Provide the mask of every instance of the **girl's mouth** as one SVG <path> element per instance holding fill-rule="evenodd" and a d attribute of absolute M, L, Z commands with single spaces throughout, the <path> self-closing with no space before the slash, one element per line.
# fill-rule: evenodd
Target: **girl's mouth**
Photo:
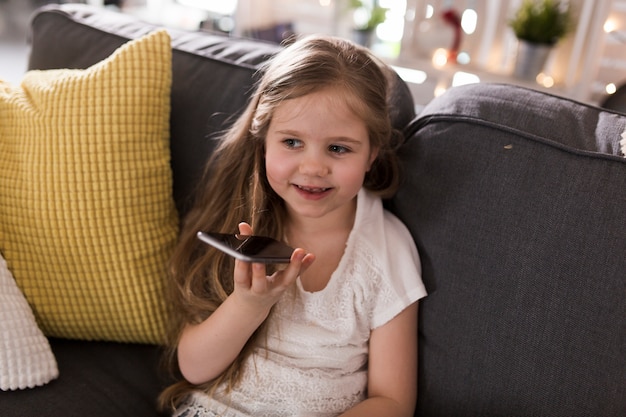
<path fill-rule="evenodd" d="M 331 189 L 330 188 L 316 187 L 311 187 L 296 185 L 297 188 L 302 191 L 310 193 L 322 193 L 327 191 Z"/>
<path fill-rule="evenodd" d="M 295 185 L 295 189 L 297 190 L 300 195 L 307 199 L 314 200 L 320 199 L 326 196 L 333 189 L 326 187 L 317 187 L 307 186 Z"/>

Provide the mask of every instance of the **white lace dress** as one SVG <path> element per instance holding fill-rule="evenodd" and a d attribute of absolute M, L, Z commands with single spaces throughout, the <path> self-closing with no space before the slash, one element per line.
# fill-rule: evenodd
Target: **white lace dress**
<path fill-rule="evenodd" d="M 408 230 L 398 219 L 383 209 L 380 199 L 363 190 L 358 195 L 355 223 L 339 266 L 324 289 L 313 293 L 305 291 L 299 281 L 276 304 L 270 319 L 266 344 L 262 341 L 246 364 L 241 383 L 228 395 L 218 393 L 212 398 L 201 392 L 194 393 L 175 416 L 181 417 L 306 416 L 336 416 L 366 398 L 368 343 L 371 330 L 386 323 L 415 301 L 426 295 L 422 282 L 418 254 Z"/>

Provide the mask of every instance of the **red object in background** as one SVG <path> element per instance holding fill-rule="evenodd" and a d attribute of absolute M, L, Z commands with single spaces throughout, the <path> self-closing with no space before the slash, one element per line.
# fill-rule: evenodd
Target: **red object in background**
<path fill-rule="evenodd" d="M 457 11 L 453 9 L 449 9 L 444 11 L 442 15 L 444 22 L 454 28 L 454 39 L 452 45 L 448 50 L 448 62 L 456 62 L 462 39 L 461 17 Z"/>

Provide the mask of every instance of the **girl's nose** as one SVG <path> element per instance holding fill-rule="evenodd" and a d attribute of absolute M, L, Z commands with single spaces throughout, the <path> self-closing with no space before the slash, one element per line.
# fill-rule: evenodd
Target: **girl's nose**
<path fill-rule="evenodd" d="M 308 155 L 302 159 L 299 169 L 301 174 L 304 174 L 310 176 L 315 176 L 322 177 L 328 175 L 329 171 L 330 171 L 328 165 L 317 155 Z"/>

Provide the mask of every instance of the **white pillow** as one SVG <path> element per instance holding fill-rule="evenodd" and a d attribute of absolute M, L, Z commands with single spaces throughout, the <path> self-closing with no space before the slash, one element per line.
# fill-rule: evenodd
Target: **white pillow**
<path fill-rule="evenodd" d="M 4 391 L 31 388 L 45 384 L 59 376 L 58 367 L 48 341 L 37 325 L 34 315 L 27 301 L 17 285 L 10 271 L 4 258 L 0 255 L 0 389 Z"/>

